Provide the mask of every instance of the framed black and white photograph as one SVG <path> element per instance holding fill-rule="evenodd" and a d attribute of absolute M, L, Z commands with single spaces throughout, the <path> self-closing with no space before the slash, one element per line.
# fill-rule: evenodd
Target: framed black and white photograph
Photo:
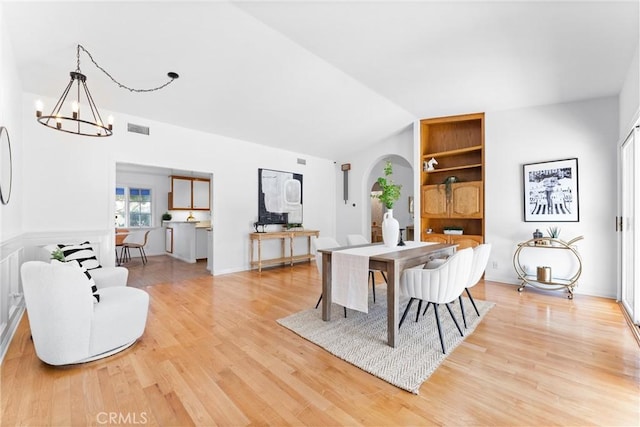
<path fill-rule="evenodd" d="M 578 163 L 577 157 L 560 160 L 527 164 L 523 165 L 524 222 L 579 222 Z"/>

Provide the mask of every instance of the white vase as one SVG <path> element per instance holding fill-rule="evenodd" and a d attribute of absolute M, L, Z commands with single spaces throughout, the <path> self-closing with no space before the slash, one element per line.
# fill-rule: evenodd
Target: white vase
<path fill-rule="evenodd" d="M 393 209 L 388 209 L 383 216 L 382 229 L 383 241 L 385 246 L 391 248 L 397 246 L 399 239 L 399 224 L 397 220 L 393 216 Z"/>

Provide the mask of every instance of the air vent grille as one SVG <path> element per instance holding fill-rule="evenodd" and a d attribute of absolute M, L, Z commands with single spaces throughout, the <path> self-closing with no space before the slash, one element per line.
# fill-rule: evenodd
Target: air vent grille
<path fill-rule="evenodd" d="M 297 160 L 297 164 L 304 165 L 306 165 L 306 159 L 298 158 Z"/>
<path fill-rule="evenodd" d="M 150 133 L 150 128 L 146 126 L 138 125 L 130 123 L 127 124 L 127 129 L 129 132 L 141 134 L 145 135 L 149 135 Z"/>

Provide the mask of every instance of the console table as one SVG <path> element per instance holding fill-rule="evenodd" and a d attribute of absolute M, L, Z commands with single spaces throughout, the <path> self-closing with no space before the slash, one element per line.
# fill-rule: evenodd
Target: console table
<path fill-rule="evenodd" d="M 253 232 L 249 234 L 250 242 L 250 264 L 252 269 L 257 266 L 260 273 L 263 266 L 281 264 L 288 264 L 293 267 L 294 262 L 303 261 L 309 261 L 315 257 L 311 252 L 311 236 L 319 237 L 319 230 L 292 230 L 290 231 L 266 232 L 261 233 L 257 232 Z M 281 257 L 269 259 L 262 259 L 262 240 L 281 239 Z M 294 239 L 300 237 L 307 237 L 307 250 L 306 254 L 294 255 Z M 285 248 L 287 238 L 289 241 L 289 255 L 285 256 Z M 257 260 L 254 260 L 254 241 L 257 241 Z"/>

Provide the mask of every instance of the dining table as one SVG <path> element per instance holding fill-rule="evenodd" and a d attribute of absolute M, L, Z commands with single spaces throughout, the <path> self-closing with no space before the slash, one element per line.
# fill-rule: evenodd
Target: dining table
<path fill-rule="evenodd" d="M 376 244 L 337 247 L 318 250 L 322 257 L 322 320 L 331 321 L 331 309 L 333 292 L 332 285 L 333 266 L 332 259 L 334 254 L 341 252 L 369 257 L 367 262 L 357 262 L 357 269 L 367 269 L 356 276 L 365 278 L 363 282 L 354 284 L 358 287 L 362 286 L 366 290 L 368 286 L 367 279 L 368 270 L 378 270 L 386 273 L 387 279 L 387 344 L 392 347 L 397 347 L 399 315 L 399 291 L 401 274 L 405 269 L 424 264 L 434 259 L 447 257 L 455 253 L 458 244 L 442 244 L 427 242 L 421 242 L 407 241 L 404 246 L 398 246 L 394 248 L 389 248 L 380 243 Z M 348 286 L 354 286 L 351 282 Z"/>

